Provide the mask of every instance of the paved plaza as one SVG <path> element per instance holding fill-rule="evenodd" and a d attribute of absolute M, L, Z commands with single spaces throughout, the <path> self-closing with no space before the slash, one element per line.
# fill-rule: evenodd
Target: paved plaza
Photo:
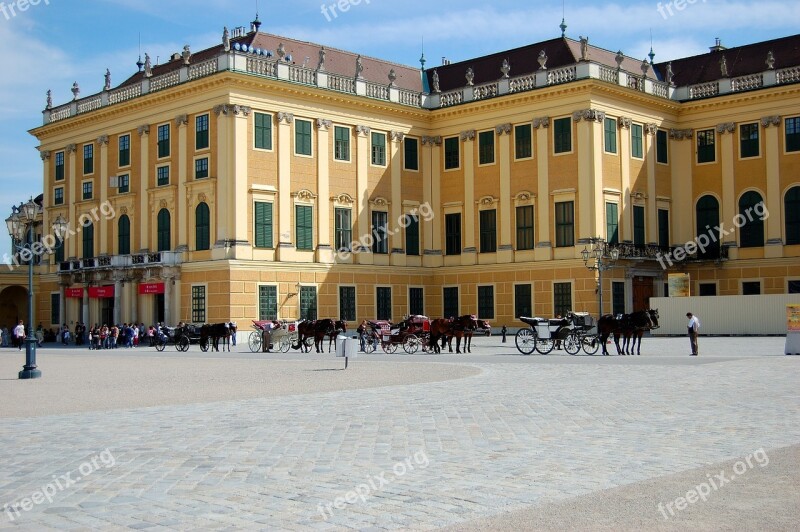
<path fill-rule="evenodd" d="M 738 530 L 797 530 L 800 507 L 800 357 L 783 355 L 783 338 L 700 338 L 700 357 L 690 357 L 687 338 L 645 338 L 641 356 L 520 355 L 512 344 L 493 337 L 476 339 L 471 354 L 361 356 L 345 362 L 328 354 L 251 354 L 241 342 L 232 353 L 201 353 L 195 345 L 188 353 L 143 349 L 94 352 L 77 348 L 45 347 L 38 353 L 43 379 L 23 383 L 15 378 L 24 361 L 24 351 L 0 349 L 0 511 L 0 529 L 31 530 L 357 529 L 548 530 Z"/>

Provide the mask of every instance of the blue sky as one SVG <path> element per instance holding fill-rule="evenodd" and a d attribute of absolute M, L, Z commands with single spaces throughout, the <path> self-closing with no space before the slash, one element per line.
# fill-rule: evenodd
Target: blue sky
<path fill-rule="evenodd" d="M 20 12 L 18 0 L 0 0 L 0 146 L 0 218 L 7 218 L 12 205 L 42 192 L 42 163 L 36 150 L 37 140 L 26 132 L 40 125 L 46 90 L 53 89 L 54 106 L 71 100 L 70 86 L 77 80 L 85 97 L 102 89 L 105 69 L 110 68 L 114 86 L 135 72 L 141 34 L 141 51 L 162 60 L 188 43 L 195 52 L 219 42 L 223 26 L 248 26 L 256 11 L 256 0 L 43 0 Z M 423 37 L 428 68 L 440 64 L 443 55 L 454 62 L 559 36 L 562 13 L 562 1 L 497 0 L 490 2 L 471 0 L 346 0 L 348 11 L 323 15 L 322 4 L 330 6 L 339 0 L 292 0 L 288 2 L 258 0 L 263 30 L 418 67 Z M 591 44 L 643 59 L 650 50 L 650 31 L 657 62 L 706 52 L 718 36 L 727 47 L 795 34 L 800 23 L 800 4 L 795 0 L 774 0 L 756 3 L 741 1 L 703 0 L 602 2 L 567 0 L 565 7 L 568 37 L 589 36 Z M 5 227 L 0 235 L 0 259 L 11 250 Z"/>

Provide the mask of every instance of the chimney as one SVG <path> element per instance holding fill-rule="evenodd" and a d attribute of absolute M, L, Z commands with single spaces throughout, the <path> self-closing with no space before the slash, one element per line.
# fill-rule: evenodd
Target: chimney
<path fill-rule="evenodd" d="M 716 52 L 726 50 L 727 48 L 721 44 L 721 40 L 717 37 L 715 40 L 715 44 L 714 46 L 709 48 L 711 52 Z"/>

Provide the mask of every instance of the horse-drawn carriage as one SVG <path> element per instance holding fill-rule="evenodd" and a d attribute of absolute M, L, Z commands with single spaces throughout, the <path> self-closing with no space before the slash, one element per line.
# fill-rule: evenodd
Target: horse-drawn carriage
<path fill-rule="evenodd" d="M 594 318 L 587 313 L 580 313 L 568 312 L 566 317 L 550 319 L 535 317 L 522 317 L 518 319 L 529 326 L 516 332 L 515 341 L 517 349 L 523 354 L 528 355 L 536 351 L 542 354 L 548 354 L 553 350 L 557 343 L 563 346 L 566 352 L 572 355 L 576 354 L 582 349 L 588 354 L 594 354 L 600 347 Z"/>
<path fill-rule="evenodd" d="M 414 354 L 421 348 L 426 351 L 429 349 L 430 327 L 430 321 L 427 316 L 413 315 L 396 324 L 386 320 L 367 321 L 369 329 L 364 336 L 364 351 L 371 354 L 380 345 L 384 352 L 390 354 L 396 352 L 401 344 L 405 352 L 409 354 Z"/>
<path fill-rule="evenodd" d="M 299 348 L 299 331 L 298 322 L 292 322 L 265 320 L 253 320 L 252 331 L 249 336 L 248 343 L 251 352 L 260 352 L 263 347 L 263 334 L 267 327 L 271 325 L 271 343 L 270 348 L 277 347 L 277 350 L 284 353 L 289 351 L 291 347 Z M 304 343 L 306 349 L 310 349 L 314 342 L 312 337 L 307 337 Z"/>
<path fill-rule="evenodd" d="M 168 344 L 173 344 L 179 352 L 186 352 L 192 343 L 199 344 L 203 351 L 208 350 L 208 344 L 203 345 L 200 340 L 200 327 L 192 324 L 187 324 L 174 327 L 160 326 L 157 329 L 154 341 L 154 345 L 159 352 L 163 351 Z"/>

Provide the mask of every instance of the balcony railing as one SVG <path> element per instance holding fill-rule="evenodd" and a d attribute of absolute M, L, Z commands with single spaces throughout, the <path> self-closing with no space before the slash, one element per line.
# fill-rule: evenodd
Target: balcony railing
<path fill-rule="evenodd" d="M 61 262 L 59 265 L 59 272 L 63 273 L 87 270 L 116 269 L 124 269 L 157 266 L 177 266 L 181 264 L 183 255 L 179 252 L 167 251 L 159 252 L 125 255 L 103 256 L 95 258 L 87 258 Z"/>
<path fill-rule="evenodd" d="M 685 248 L 681 246 L 663 247 L 656 245 L 638 245 L 630 243 L 610 244 L 609 249 L 615 249 L 619 251 L 619 259 L 636 260 L 652 260 L 659 261 L 665 264 L 680 263 L 690 261 L 711 261 L 728 260 L 728 247 L 723 246 L 721 247 L 708 248 L 701 252 L 697 249 L 692 253 L 686 253 Z"/>

